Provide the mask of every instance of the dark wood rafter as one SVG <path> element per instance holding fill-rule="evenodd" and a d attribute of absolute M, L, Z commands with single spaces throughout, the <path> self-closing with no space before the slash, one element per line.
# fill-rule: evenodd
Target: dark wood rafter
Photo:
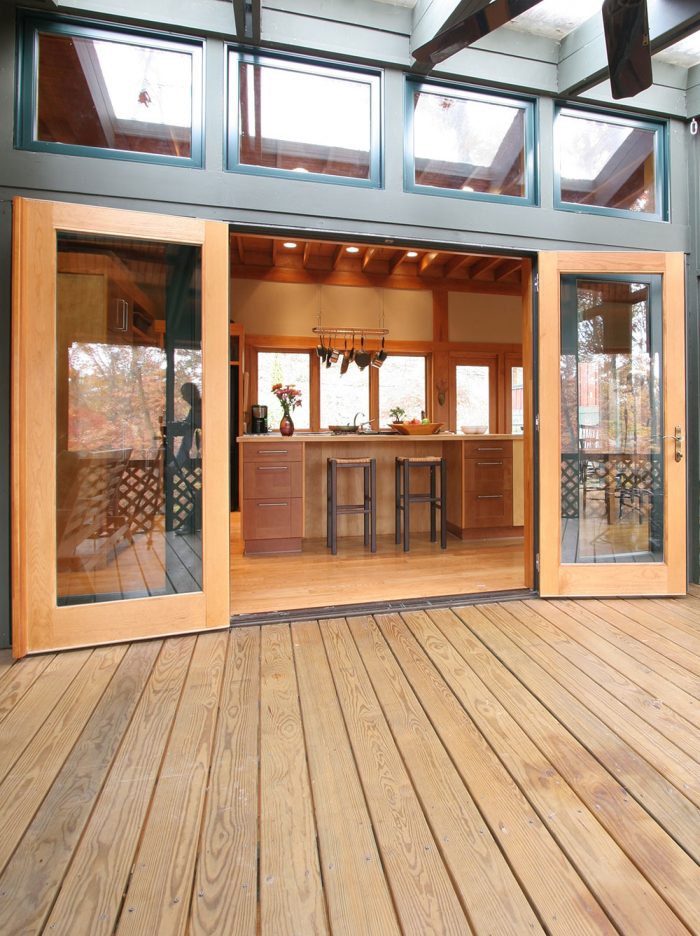
<path fill-rule="evenodd" d="M 455 276 L 458 272 L 462 271 L 465 267 L 474 263 L 476 259 L 470 255 L 455 255 L 446 262 L 444 270 L 444 277 L 449 278 Z"/>
<path fill-rule="evenodd" d="M 511 276 L 522 269 L 522 262 L 518 259 L 507 259 L 501 261 L 494 269 L 494 280 L 499 281 Z"/>
<path fill-rule="evenodd" d="M 438 251 L 428 251 L 421 259 L 419 263 L 419 275 L 422 275 L 433 265 L 440 255 Z"/>
<path fill-rule="evenodd" d="M 371 262 L 376 252 L 376 248 L 372 247 L 367 247 L 362 258 L 361 268 L 364 273 Z"/>
<path fill-rule="evenodd" d="M 478 280 L 487 279 L 493 280 L 495 277 L 493 272 L 503 259 L 499 257 L 487 257 L 476 262 L 470 269 L 470 278 Z"/>

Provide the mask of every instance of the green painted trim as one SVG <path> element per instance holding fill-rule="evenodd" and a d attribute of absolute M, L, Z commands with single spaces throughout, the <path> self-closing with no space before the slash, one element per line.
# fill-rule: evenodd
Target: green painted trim
<path fill-rule="evenodd" d="M 203 168 L 204 136 L 204 40 L 174 37 L 141 29 L 107 23 L 87 22 L 65 18 L 19 11 L 17 27 L 17 80 L 15 148 L 39 152 L 112 159 L 124 161 L 197 168 Z M 56 35 L 111 41 L 117 40 L 123 44 L 141 46 L 146 44 L 157 49 L 189 54 L 192 59 L 192 100 L 191 157 L 184 157 L 36 140 L 38 85 L 38 37 L 40 32 Z"/>
<path fill-rule="evenodd" d="M 474 89 L 449 82 L 421 79 L 405 75 L 404 100 L 404 188 L 406 192 L 501 204 L 536 206 L 539 200 L 539 187 L 536 168 L 538 164 L 535 125 L 537 117 L 536 102 L 534 98 L 517 97 L 481 89 Z M 439 93 L 464 100 L 485 101 L 489 103 L 501 103 L 510 107 L 516 106 L 524 112 L 525 178 L 525 196 L 497 195 L 443 188 L 416 183 L 414 168 L 414 119 L 413 96 L 416 91 L 424 93 Z"/>
<path fill-rule="evenodd" d="M 567 102 L 557 102 L 555 106 L 553 143 L 554 153 L 553 179 L 554 189 L 554 206 L 557 210 L 622 218 L 651 222 L 667 222 L 669 218 L 669 145 L 668 122 L 663 120 L 640 119 L 610 111 L 573 105 Z M 654 133 L 654 152 L 656 168 L 655 189 L 655 200 L 660 209 L 655 212 L 637 212 L 629 210 L 567 202 L 561 199 L 561 179 L 558 143 L 557 121 L 562 112 L 567 116 L 579 116 L 583 119 L 590 119 L 615 125 L 650 131 Z"/>
<path fill-rule="evenodd" d="M 382 151 L 383 129 L 383 91 L 382 72 L 375 69 L 364 69 L 360 67 L 290 55 L 262 53 L 228 45 L 226 49 L 226 65 L 228 72 L 227 124 L 225 133 L 226 149 L 224 164 L 228 171 L 259 176 L 269 176 L 300 181 L 311 181 L 378 189 L 383 186 L 383 164 Z M 241 63 L 281 68 L 306 74 L 312 74 L 339 79 L 357 76 L 370 87 L 370 147 L 369 178 L 364 179 L 314 172 L 299 173 L 291 170 L 245 164 L 240 162 L 239 131 L 239 67 Z"/>

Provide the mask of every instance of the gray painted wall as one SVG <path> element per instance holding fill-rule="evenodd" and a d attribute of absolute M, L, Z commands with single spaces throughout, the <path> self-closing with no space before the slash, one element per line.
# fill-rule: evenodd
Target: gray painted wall
<path fill-rule="evenodd" d="M 692 243 L 691 226 L 698 223 L 688 201 L 688 138 L 684 121 L 670 121 L 671 222 L 663 224 L 553 210 L 552 122 L 554 106 L 552 97 L 538 99 L 540 206 L 531 208 L 469 202 L 454 198 L 403 192 L 403 72 L 395 66 L 387 67 L 384 80 L 384 189 L 370 190 L 298 179 L 286 180 L 224 172 L 225 56 L 224 39 L 231 4 L 218 5 L 217 34 L 206 42 L 205 170 L 16 151 L 13 147 L 15 28 L 13 2 L 0 7 L 0 154 L 0 292 L 3 364 L 0 370 L 0 416 L 5 438 L 9 438 L 10 230 L 8 201 L 16 195 L 225 220 L 253 229 L 272 228 L 278 231 L 309 231 L 336 236 L 519 251 L 566 249 L 620 249 L 690 251 Z M 9 617 L 9 448 L 7 444 L 0 455 L 0 642 L 6 642 Z M 338 24 L 320 18 L 316 25 L 307 16 L 299 42 L 310 43 L 315 36 L 333 56 L 340 56 Z M 390 33 L 357 28 L 351 34 L 355 57 L 364 61 L 381 61 L 375 36 Z M 476 56 L 487 54 L 493 74 L 502 74 L 504 85 L 514 86 L 523 60 L 481 51 Z M 278 0 L 279 15 L 269 20 L 277 32 L 268 39 L 278 45 L 290 45 L 290 34 L 284 34 L 281 23 L 292 23 L 284 0 Z M 161 9 L 194 11 L 199 5 L 158 5 Z M 105 4 L 96 0 L 83 8 L 104 9 Z M 475 57 L 460 53 L 462 63 L 473 61 Z M 131 3 L 132 12 L 149 5 Z M 500 69 L 490 60 L 499 59 Z"/>

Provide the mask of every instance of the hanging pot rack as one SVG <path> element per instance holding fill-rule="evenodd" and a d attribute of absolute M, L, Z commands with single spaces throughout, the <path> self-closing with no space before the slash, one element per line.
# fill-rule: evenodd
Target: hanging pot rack
<path fill-rule="evenodd" d="M 389 330 L 385 328 L 344 327 L 328 327 L 314 326 L 312 330 L 314 334 L 323 337 L 336 338 L 341 337 L 383 337 L 389 334 Z"/>

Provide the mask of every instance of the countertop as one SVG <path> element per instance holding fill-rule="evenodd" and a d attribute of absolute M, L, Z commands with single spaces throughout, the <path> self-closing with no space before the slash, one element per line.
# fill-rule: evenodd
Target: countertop
<path fill-rule="evenodd" d="M 263 434 L 248 434 L 237 437 L 237 441 L 243 443 L 277 442 L 310 444 L 327 442 L 352 444 L 373 442 L 386 443 L 419 442 L 423 443 L 460 441 L 515 440 L 522 439 L 523 435 L 513 434 L 478 434 L 444 433 L 404 435 L 397 433 L 332 433 L 328 431 L 319 432 L 297 431 L 291 436 L 283 436 L 278 432 L 270 432 Z"/>

